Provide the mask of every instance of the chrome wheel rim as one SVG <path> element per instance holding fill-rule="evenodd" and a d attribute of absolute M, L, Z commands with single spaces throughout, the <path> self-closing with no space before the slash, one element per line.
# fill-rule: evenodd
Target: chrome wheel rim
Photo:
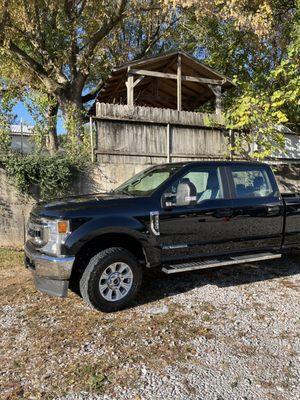
<path fill-rule="evenodd" d="M 99 286 L 100 292 L 104 299 L 111 302 L 118 301 L 122 299 L 127 295 L 131 288 L 133 283 L 133 274 L 131 269 L 127 263 L 121 262 L 116 262 L 106 267 L 100 277 Z"/>

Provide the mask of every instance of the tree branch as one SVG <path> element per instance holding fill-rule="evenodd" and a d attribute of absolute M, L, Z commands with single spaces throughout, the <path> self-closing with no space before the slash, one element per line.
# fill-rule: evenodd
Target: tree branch
<path fill-rule="evenodd" d="M 43 66 L 31 57 L 14 43 L 15 42 L 10 41 L 8 45 L 8 47 L 9 51 L 10 51 L 24 62 L 34 74 L 38 76 L 38 78 L 42 80 L 48 88 L 55 89 L 59 86 L 57 82 L 50 78 L 47 73 Z"/>
<path fill-rule="evenodd" d="M 68 19 L 68 23 L 70 27 L 70 36 L 71 34 L 70 41 L 71 41 L 70 46 L 69 56 L 70 70 L 72 79 L 76 78 L 77 74 L 77 54 L 79 53 L 79 49 L 77 44 L 76 27 L 76 5 L 74 9 L 74 1 L 72 0 L 65 0 L 64 5 L 65 13 Z"/>
<path fill-rule="evenodd" d="M 81 92 L 85 84 L 87 78 L 89 74 L 90 66 L 90 60 L 92 57 L 97 46 L 103 38 L 105 38 L 111 31 L 121 20 L 123 17 L 128 0 L 119 0 L 119 5 L 115 13 L 111 16 L 109 20 L 103 23 L 101 27 L 94 33 L 88 41 L 86 45 L 81 48 L 81 61 L 81 65 L 78 69 L 76 79 L 76 85 L 75 92 L 77 93 Z"/>
<path fill-rule="evenodd" d="M 125 9 L 128 2 L 128 0 L 120 0 L 119 5 L 117 8 L 117 10 L 111 18 L 102 25 L 100 29 L 98 29 L 90 39 L 87 45 L 86 49 L 86 53 L 84 58 L 89 59 L 93 53 L 96 47 L 102 39 L 106 37 L 115 26 L 117 24 L 120 22 L 124 14 Z"/>
<path fill-rule="evenodd" d="M 4 32 L 6 25 L 9 20 L 8 3 L 8 1 L 7 0 L 4 2 L 3 9 L 4 9 L 3 14 L 2 20 L 0 22 L 0 46 L 4 45 L 3 44 L 3 37 L 2 33 Z"/>
<path fill-rule="evenodd" d="M 80 17 L 82 13 L 83 12 L 87 2 L 87 0 L 82 0 L 81 5 L 78 4 L 77 15 L 77 17 Z"/>
<path fill-rule="evenodd" d="M 97 96 L 97 95 L 104 84 L 105 83 L 101 80 L 89 93 L 81 97 L 83 103 L 86 103 L 90 101 L 95 99 Z"/>

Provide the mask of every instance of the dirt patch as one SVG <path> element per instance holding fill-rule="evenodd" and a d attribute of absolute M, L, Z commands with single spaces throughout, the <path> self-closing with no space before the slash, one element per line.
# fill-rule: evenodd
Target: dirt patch
<path fill-rule="evenodd" d="M 172 276 L 147 274 L 140 294 L 132 308 L 112 314 L 104 314 L 90 310 L 79 297 L 71 292 L 67 299 L 52 298 L 35 291 L 30 273 L 22 265 L 23 254 L 13 250 L 0 249 L 0 325 L 1 329 L 0 358 L 0 398 L 7 399 L 152 399 L 203 399 L 207 400 L 258 399 L 299 399 L 299 283 L 300 273 L 297 258 L 287 258 L 274 262 L 231 267 Z"/>

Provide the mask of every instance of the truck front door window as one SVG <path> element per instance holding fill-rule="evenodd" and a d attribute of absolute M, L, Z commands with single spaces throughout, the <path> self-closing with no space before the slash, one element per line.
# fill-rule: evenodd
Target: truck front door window
<path fill-rule="evenodd" d="M 219 168 L 215 167 L 202 167 L 190 171 L 182 177 L 180 178 L 170 187 L 165 195 L 172 198 L 172 206 L 179 206 L 188 205 L 192 203 L 200 203 L 205 200 L 224 199 Z"/>

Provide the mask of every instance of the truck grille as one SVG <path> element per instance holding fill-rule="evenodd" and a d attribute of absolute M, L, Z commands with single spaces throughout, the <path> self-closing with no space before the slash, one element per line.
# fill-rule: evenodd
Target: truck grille
<path fill-rule="evenodd" d="M 27 226 L 27 233 L 29 241 L 33 243 L 38 246 L 42 246 L 45 242 L 45 234 L 44 223 L 40 220 L 31 216 Z"/>

